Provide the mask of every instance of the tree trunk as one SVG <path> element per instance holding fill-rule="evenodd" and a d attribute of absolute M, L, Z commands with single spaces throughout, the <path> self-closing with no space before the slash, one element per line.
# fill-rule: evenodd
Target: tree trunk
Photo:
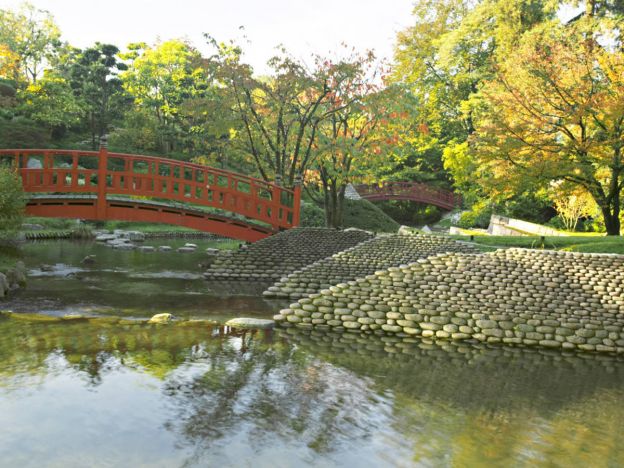
<path fill-rule="evenodd" d="M 612 236 L 619 236 L 621 227 L 620 223 L 619 214 L 619 197 L 617 197 L 617 204 L 612 207 L 607 205 L 608 206 L 600 206 L 602 212 L 605 224 L 607 235 Z"/>
<path fill-rule="evenodd" d="M 346 185 L 342 185 L 339 189 L 335 181 L 330 181 L 328 184 L 324 183 L 323 186 L 325 194 L 324 198 L 325 202 L 326 226 L 332 228 L 341 228 L 344 223 L 344 202 Z"/>

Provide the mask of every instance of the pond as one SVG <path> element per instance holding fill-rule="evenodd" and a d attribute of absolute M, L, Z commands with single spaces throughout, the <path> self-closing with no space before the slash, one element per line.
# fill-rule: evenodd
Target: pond
<path fill-rule="evenodd" d="M 107 321 L 106 314 L 142 317 L 161 312 L 220 320 L 243 315 L 270 316 L 279 305 L 263 301 L 257 294 L 260 285 L 207 284 L 200 275 L 204 254 L 119 252 L 88 244 L 53 242 L 26 245 L 25 256 L 31 275 L 28 289 L 0 308 L 56 315 L 74 312 L 105 316 L 95 321 L 39 322 L 0 318 L 0 462 L 0 466 L 255 466 L 264 467 L 319 466 L 624 466 L 624 362 L 611 357 L 507 348 L 444 345 L 398 339 L 287 331 L 238 332 L 207 324 L 162 326 Z M 98 260 L 92 267 L 80 266 L 80 259 L 93 252 Z M 42 263 L 55 266 L 47 276 L 40 269 Z"/>

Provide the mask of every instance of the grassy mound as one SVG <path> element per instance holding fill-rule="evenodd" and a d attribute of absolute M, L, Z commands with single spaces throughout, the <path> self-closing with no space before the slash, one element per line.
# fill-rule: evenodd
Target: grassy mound
<path fill-rule="evenodd" d="M 378 232 L 395 232 L 399 229 L 399 224 L 382 211 L 379 207 L 368 201 L 364 200 L 355 200 L 345 199 L 344 216 L 344 227 L 353 227 Z"/>

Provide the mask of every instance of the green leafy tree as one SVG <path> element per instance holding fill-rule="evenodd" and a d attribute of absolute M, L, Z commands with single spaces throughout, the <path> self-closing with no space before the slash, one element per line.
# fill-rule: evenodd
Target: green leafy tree
<path fill-rule="evenodd" d="M 25 81 L 34 84 L 42 74 L 47 62 L 51 60 L 60 44 L 60 31 L 50 13 L 44 10 L 39 10 L 29 3 L 23 3 L 17 12 L 9 10 L 0 9 L 0 49 L 0 62 L 3 58 L 10 63 L 10 67 L 2 69 L 6 76 L 0 76 L 18 81 Z"/>
<path fill-rule="evenodd" d="M 145 44 L 134 44 L 129 46 L 130 52 L 121 57 L 131 61 L 129 69 L 121 74 L 124 88 L 134 99 L 136 112 L 145 112 L 152 116 L 158 124 L 159 129 L 157 146 L 161 152 L 167 154 L 180 148 L 182 130 L 180 115 L 180 107 L 184 101 L 202 94 L 208 85 L 202 58 L 198 51 L 185 42 L 177 40 L 169 40 L 150 48 Z"/>
<path fill-rule="evenodd" d="M 70 127 L 79 123 L 83 110 L 82 104 L 75 96 L 68 81 L 64 78 L 54 73 L 47 73 L 35 83 L 31 83 L 24 91 L 18 94 L 21 101 L 20 109 L 23 114 L 33 120 L 40 123 L 46 127 L 50 136 L 61 133 Z"/>
<path fill-rule="evenodd" d="M 76 49 L 62 66 L 63 73 L 69 82 L 74 95 L 81 105 L 83 111 L 82 122 L 88 128 L 91 138 L 92 149 L 96 149 L 100 137 L 107 133 L 112 123 L 122 117 L 125 106 L 129 100 L 123 89 L 122 82 L 118 75 L 122 71 L 127 70 L 127 66 L 118 59 L 119 50 L 115 45 L 96 43 L 94 46 L 81 51 Z"/>

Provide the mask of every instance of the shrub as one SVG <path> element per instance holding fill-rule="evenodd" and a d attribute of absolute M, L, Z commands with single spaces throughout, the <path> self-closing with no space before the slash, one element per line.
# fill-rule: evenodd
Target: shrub
<path fill-rule="evenodd" d="M 487 205 L 475 204 L 471 209 L 462 213 L 457 224 L 459 227 L 467 229 L 472 228 L 487 228 L 493 211 L 491 206 Z"/>
<path fill-rule="evenodd" d="M 18 174 L 11 167 L 5 166 L 0 166 L 0 236 L 5 237 L 10 235 L 21 226 L 26 200 L 24 194 L 21 180 Z"/>
<path fill-rule="evenodd" d="M 325 226 L 325 215 L 324 210 L 313 203 L 303 202 L 301 208 L 301 214 L 300 225 L 304 227 L 321 227 Z"/>

